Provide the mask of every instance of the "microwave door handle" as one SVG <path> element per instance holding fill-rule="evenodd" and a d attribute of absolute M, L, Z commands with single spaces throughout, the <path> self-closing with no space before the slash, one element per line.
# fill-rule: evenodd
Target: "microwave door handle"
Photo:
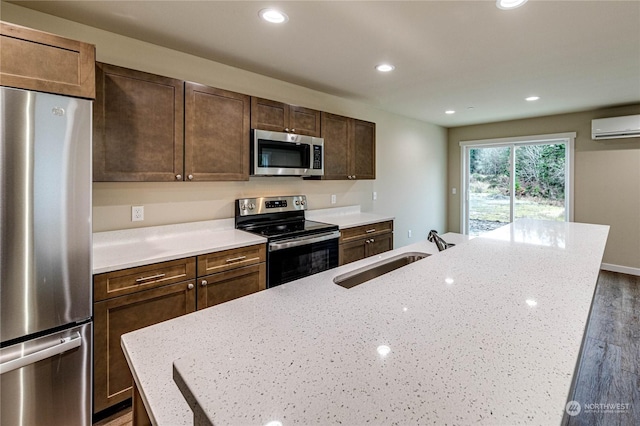
<path fill-rule="evenodd" d="M 269 244 L 269 251 L 276 251 L 310 244 L 320 242 L 326 241 L 331 239 L 335 239 L 340 237 L 340 231 L 334 231 L 332 232 L 326 233 L 309 236 L 308 237 L 296 238 L 279 242 L 273 242 Z"/>

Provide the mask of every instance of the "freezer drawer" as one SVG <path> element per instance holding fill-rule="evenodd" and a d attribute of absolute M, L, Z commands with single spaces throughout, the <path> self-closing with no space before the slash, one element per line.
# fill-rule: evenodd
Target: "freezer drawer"
<path fill-rule="evenodd" d="M 91 426 L 91 396 L 92 322 L 87 324 L 4 348 L 0 350 L 0 424 L 20 426 L 32 425 L 63 426 Z"/>

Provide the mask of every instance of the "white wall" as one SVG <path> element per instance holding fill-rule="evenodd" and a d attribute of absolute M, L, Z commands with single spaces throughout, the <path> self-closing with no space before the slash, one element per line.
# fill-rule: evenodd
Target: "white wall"
<path fill-rule="evenodd" d="M 253 95 L 375 122 L 377 126 L 377 179 L 373 181 L 304 181 L 298 178 L 252 178 L 247 182 L 101 183 L 93 184 L 93 231 L 99 231 L 221 218 L 233 216 L 233 199 L 249 196 L 307 194 L 311 209 L 361 204 L 363 210 L 396 215 L 395 247 L 399 247 L 425 237 L 429 228 L 445 231 L 446 217 L 445 189 L 446 181 L 447 147 L 446 130 L 438 126 L 388 113 L 361 103 L 315 91 L 190 55 L 30 10 L 4 1 L 0 5 L 2 20 L 95 44 L 97 60 L 104 62 Z M 130 205 L 145 205 L 145 222 L 130 222 Z M 331 206 L 330 194 L 337 194 L 338 204 Z M 378 192 L 378 201 L 372 201 L 372 191 Z M 406 238 L 408 229 L 413 231 L 413 239 Z"/>

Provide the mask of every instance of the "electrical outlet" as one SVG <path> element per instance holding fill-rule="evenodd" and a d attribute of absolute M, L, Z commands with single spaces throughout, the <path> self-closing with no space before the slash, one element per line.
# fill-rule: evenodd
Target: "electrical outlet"
<path fill-rule="evenodd" d="M 451 191 L 452 193 L 452 195 L 456 195 L 457 194 L 457 190 L 454 186 Z"/>
<path fill-rule="evenodd" d="M 372 192 L 372 200 L 375 200 L 373 201 L 377 200 L 377 192 L 373 191 L 375 192 Z"/>
<path fill-rule="evenodd" d="M 131 215 L 131 220 L 134 221 L 143 221 L 144 219 L 144 206 L 132 206 Z"/>
<path fill-rule="evenodd" d="M 408 238 L 412 238 L 412 230 L 408 230 Z"/>
<path fill-rule="evenodd" d="M 336 196 L 337 195 L 333 194 L 331 196 L 331 204 L 336 204 L 337 200 Z"/>

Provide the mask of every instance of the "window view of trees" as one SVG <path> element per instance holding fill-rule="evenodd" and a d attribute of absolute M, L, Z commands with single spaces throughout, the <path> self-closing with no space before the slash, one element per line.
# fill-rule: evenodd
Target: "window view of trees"
<path fill-rule="evenodd" d="M 564 220 L 565 190 L 565 144 L 541 144 L 510 147 L 470 148 L 469 157 L 470 194 L 469 207 L 469 234 L 474 235 L 491 230 L 510 222 L 511 193 L 510 180 L 512 168 L 510 163 L 511 149 L 515 149 L 515 169 L 514 218 L 524 217 L 551 220 Z"/>

